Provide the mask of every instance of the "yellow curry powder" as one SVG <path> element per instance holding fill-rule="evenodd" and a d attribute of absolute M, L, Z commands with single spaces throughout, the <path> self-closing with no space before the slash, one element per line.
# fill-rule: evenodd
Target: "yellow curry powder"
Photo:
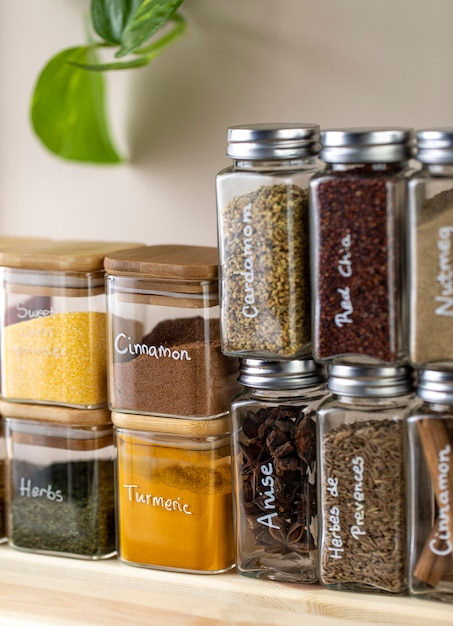
<path fill-rule="evenodd" d="M 203 450 L 189 449 L 191 442 L 179 443 L 179 447 L 172 447 L 171 442 L 164 445 L 142 437 L 118 432 L 117 437 L 118 463 L 117 485 L 119 508 L 118 530 L 119 534 L 119 555 L 122 560 L 153 567 L 199 572 L 218 572 L 231 568 L 234 563 L 230 449 L 224 438 L 222 447 L 213 449 L 208 443 Z"/>
<path fill-rule="evenodd" d="M 2 395 L 8 399 L 66 404 L 90 407 L 104 404 L 107 398 L 106 367 L 106 320 L 105 313 L 97 312 L 66 312 L 32 319 L 4 327 L 3 344 L 4 363 Z"/>

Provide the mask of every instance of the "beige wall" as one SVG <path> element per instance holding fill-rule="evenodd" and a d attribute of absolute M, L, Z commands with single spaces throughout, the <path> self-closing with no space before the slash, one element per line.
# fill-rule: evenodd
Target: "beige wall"
<path fill-rule="evenodd" d="M 120 146 L 130 155 L 129 163 L 119 166 L 89 166 L 65 162 L 48 153 L 33 136 L 28 119 L 29 100 L 37 74 L 50 57 L 63 48 L 84 43 L 83 13 L 89 5 L 88 0 L 0 0 L 0 235 L 34 235 L 70 238 L 139 240 L 148 243 L 187 243 L 216 245 L 216 226 L 214 180 L 217 172 L 229 162 L 225 156 L 226 128 L 232 124 L 266 121 L 306 121 L 328 126 L 397 124 L 418 127 L 453 124 L 453 1 L 443 0 L 186 0 L 182 8 L 190 23 L 189 34 L 145 69 L 108 74 L 109 100 L 115 135 Z"/>

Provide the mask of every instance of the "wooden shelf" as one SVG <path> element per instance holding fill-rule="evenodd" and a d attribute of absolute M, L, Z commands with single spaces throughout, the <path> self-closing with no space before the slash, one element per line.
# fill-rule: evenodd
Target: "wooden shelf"
<path fill-rule="evenodd" d="M 23 553 L 1 544 L 0 549 L 0 623 L 9 626 L 108 626 L 140 625 L 177 626 L 294 626 L 305 624 L 312 626 L 363 626 L 370 625 L 450 626 L 453 622 L 453 606 L 412 598 L 336 592 L 313 586 L 260 581 L 240 576 L 235 572 L 219 575 L 194 575 L 132 567 L 113 559 L 102 561 L 86 561 Z"/>

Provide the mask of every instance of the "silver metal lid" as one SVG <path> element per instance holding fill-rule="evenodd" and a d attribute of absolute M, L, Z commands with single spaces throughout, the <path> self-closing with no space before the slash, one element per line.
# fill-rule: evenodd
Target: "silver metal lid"
<path fill-rule="evenodd" d="M 413 378 L 412 369 L 406 366 L 392 367 L 394 366 L 382 366 L 382 367 L 362 365 L 358 366 L 354 365 L 330 365 L 328 371 L 329 375 L 327 385 L 328 389 L 334 393 L 350 396 L 365 397 L 390 397 L 404 395 L 410 392 L 413 388 Z"/>
<path fill-rule="evenodd" d="M 399 127 L 392 128 L 366 127 L 360 128 L 340 128 L 326 129 L 320 133 L 321 147 L 320 158 L 324 161 L 330 163 L 389 163 L 407 160 L 413 156 L 414 133 L 412 129 Z"/>
<path fill-rule="evenodd" d="M 232 126 L 228 129 L 227 142 L 228 140 L 227 155 L 232 158 L 237 159 L 270 160 L 291 159 L 317 155 L 320 149 L 319 140 L 319 126 L 315 124 L 281 123 L 268 123 L 266 124 L 256 124 Z"/>
<path fill-rule="evenodd" d="M 416 157 L 420 162 L 428 164 L 453 164 L 453 127 L 425 129 L 417 131 L 416 137 L 417 143 L 417 148 Z"/>
<path fill-rule="evenodd" d="M 450 363 L 449 369 L 420 369 L 417 390 L 417 395 L 423 400 L 427 402 L 453 404 L 453 367 Z"/>
<path fill-rule="evenodd" d="M 325 368 L 313 360 L 308 359 L 281 361 L 268 361 L 256 359 L 246 358 L 239 361 L 239 382 L 245 386 L 250 387 L 273 390 L 286 389 L 296 389 L 324 383 L 327 377 Z"/>

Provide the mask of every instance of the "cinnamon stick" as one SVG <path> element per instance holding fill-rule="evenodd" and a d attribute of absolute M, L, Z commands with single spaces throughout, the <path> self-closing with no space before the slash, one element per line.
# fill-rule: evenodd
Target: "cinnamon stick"
<path fill-rule="evenodd" d="M 452 447 L 449 435 L 443 421 L 429 418 L 417 422 L 418 431 L 427 466 L 440 513 L 445 510 L 448 515 L 444 515 L 442 521 L 439 515 L 427 540 L 414 570 L 414 575 L 419 579 L 433 586 L 437 585 L 441 579 L 452 558 L 451 551 L 448 555 L 436 554 L 431 548 L 433 540 L 438 542 L 439 553 L 443 551 L 441 547 L 447 545 L 439 542 L 440 530 L 448 532 L 450 546 L 453 542 L 453 512 L 452 508 L 453 486 L 453 469 L 450 463 L 450 456 L 452 452 Z M 439 467 L 444 464 L 448 470 L 446 477 L 440 472 Z"/>

